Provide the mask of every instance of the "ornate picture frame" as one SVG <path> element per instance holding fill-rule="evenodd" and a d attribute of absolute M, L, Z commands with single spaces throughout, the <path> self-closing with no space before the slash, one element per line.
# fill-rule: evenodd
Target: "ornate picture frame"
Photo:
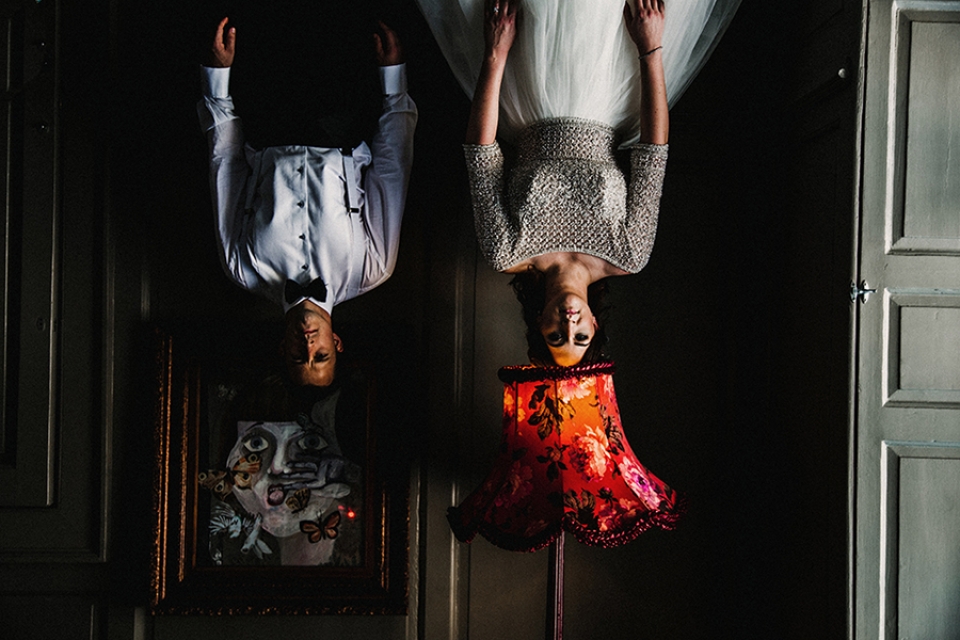
<path fill-rule="evenodd" d="M 155 437 L 157 451 L 154 484 L 154 547 L 152 552 L 151 611 L 155 614 L 405 614 L 407 609 L 408 507 L 408 477 L 377 454 L 377 443 L 383 429 L 376 366 L 354 363 L 337 371 L 339 394 L 324 403 L 336 403 L 337 419 L 354 431 L 350 457 L 352 496 L 339 498 L 346 489 L 312 510 L 271 499 L 290 517 L 300 520 L 300 531 L 288 539 L 311 552 L 326 546 L 321 565 L 308 566 L 286 562 L 284 540 L 270 535 L 269 526 L 243 508 L 235 496 L 250 496 L 254 487 L 241 486 L 243 458 L 226 460 L 218 440 L 237 451 L 240 441 L 219 419 L 234 394 L 243 392 L 236 375 L 211 356 L 203 338 L 158 330 L 154 331 L 156 377 Z M 213 471 L 241 483 L 218 494 L 208 477 Z M 352 421 L 341 419 L 341 408 L 354 416 Z M 292 491 L 278 494 L 291 504 Z M 230 517 L 232 526 L 222 518 L 224 510 Z M 342 442 L 344 426 L 336 424 Z M 342 543 L 350 552 L 337 553 Z"/>

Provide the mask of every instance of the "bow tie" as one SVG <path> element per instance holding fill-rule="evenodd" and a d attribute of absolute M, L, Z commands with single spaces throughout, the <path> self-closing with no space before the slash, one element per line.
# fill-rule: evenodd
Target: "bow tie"
<path fill-rule="evenodd" d="M 287 303 L 292 304 L 303 298 L 312 298 L 321 302 L 324 302 L 326 298 L 326 286 L 321 278 L 317 278 L 304 285 L 302 285 L 292 280 L 287 279 L 284 289 L 284 296 Z"/>

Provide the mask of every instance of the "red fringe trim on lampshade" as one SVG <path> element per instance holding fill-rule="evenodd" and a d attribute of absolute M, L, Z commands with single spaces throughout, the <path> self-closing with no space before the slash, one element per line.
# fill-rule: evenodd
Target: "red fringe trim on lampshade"
<path fill-rule="evenodd" d="M 538 535 L 530 538 L 508 534 L 484 521 L 474 522 L 464 526 L 459 507 L 448 507 L 447 518 L 456 538 L 462 543 L 471 543 L 478 533 L 497 547 L 510 551 L 523 552 L 535 552 L 547 547 L 557 539 L 562 529 L 573 535 L 582 544 L 603 548 L 614 548 L 631 542 L 643 533 L 653 528 L 665 530 L 674 530 L 678 521 L 687 511 L 687 498 L 678 493 L 676 507 L 670 512 L 658 512 L 638 521 L 631 528 L 609 534 L 590 530 L 577 522 L 573 515 L 567 513 L 558 524 L 552 525 Z"/>

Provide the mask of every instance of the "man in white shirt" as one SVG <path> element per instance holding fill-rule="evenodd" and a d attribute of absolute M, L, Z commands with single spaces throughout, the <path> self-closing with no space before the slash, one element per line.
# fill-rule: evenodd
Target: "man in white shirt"
<path fill-rule="evenodd" d="M 384 104 L 371 145 L 364 142 L 351 150 L 297 145 L 273 146 L 255 151 L 246 141 L 228 89 L 230 70 L 235 54 L 236 28 L 226 29 L 227 17 L 218 24 L 208 64 L 202 68 L 203 97 L 197 110 L 209 143 L 211 192 L 217 220 L 216 231 L 222 248 L 221 261 L 228 276 L 238 285 L 282 304 L 286 320 L 283 352 L 290 378 L 295 384 L 325 386 L 333 382 L 337 355 L 344 347 L 333 330 L 331 315 L 335 305 L 371 290 L 389 278 L 396 263 L 402 217 L 413 153 L 413 136 L 417 118 L 416 106 L 406 92 L 406 75 L 399 38 L 381 22 L 382 33 L 374 36 Z"/>

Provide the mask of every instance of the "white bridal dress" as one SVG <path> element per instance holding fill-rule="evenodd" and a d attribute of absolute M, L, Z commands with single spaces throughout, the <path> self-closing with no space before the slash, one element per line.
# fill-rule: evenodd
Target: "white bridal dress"
<path fill-rule="evenodd" d="M 501 111 L 499 134 L 510 141 L 528 124 L 551 118 L 582 118 L 613 126 L 623 147 L 638 139 L 639 67 L 636 48 L 626 30 L 622 14 L 623 0 L 519 0 L 518 35 L 508 58 L 500 99 Z M 731 19 L 740 0 L 665 0 L 665 31 L 663 39 L 663 56 L 669 102 L 672 107 L 702 66 Z M 416 0 L 452 70 L 469 97 L 473 94 L 484 51 L 483 24 L 484 0 Z"/>

